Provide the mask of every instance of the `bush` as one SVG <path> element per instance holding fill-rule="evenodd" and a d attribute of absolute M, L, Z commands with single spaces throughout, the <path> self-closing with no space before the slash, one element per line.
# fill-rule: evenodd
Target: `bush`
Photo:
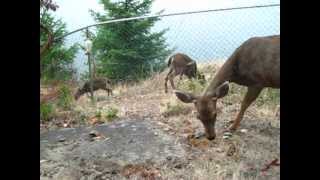
<path fill-rule="evenodd" d="M 117 115 L 119 111 L 119 110 L 113 107 L 111 107 L 107 110 L 106 115 L 106 117 L 108 121 L 112 121 L 114 119 L 118 117 Z"/>
<path fill-rule="evenodd" d="M 65 85 L 61 85 L 58 91 L 59 94 L 58 101 L 57 105 L 65 110 L 70 110 L 72 106 L 73 102 L 73 97 L 72 92 L 69 87 Z"/>
<path fill-rule="evenodd" d="M 274 106 L 278 105 L 280 102 L 280 90 L 278 89 L 267 88 L 263 90 L 260 95 L 257 99 L 257 105 L 260 106 L 265 104 L 269 105 Z"/>
<path fill-rule="evenodd" d="M 179 89 L 189 92 L 197 94 L 201 93 L 204 89 L 206 87 L 206 83 L 202 81 L 195 79 L 190 79 L 192 80 L 186 79 L 183 81 L 179 82 L 177 86 L 178 88 Z"/>
<path fill-rule="evenodd" d="M 41 103 L 40 106 L 40 119 L 46 121 L 50 120 L 54 115 L 54 106 L 50 103 Z"/>

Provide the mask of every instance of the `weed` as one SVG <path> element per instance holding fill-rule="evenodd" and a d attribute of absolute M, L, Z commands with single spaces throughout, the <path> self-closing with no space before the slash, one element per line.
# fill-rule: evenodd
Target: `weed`
<path fill-rule="evenodd" d="M 41 103 L 40 106 L 40 119 L 46 121 L 50 120 L 54 115 L 55 112 L 53 104 L 49 103 Z"/>
<path fill-rule="evenodd" d="M 105 117 L 106 117 L 108 121 L 112 121 L 119 116 L 117 116 L 117 115 L 119 111 L 117 108 L 111 107 L 106 111 L 106 113 Z"/>
<path fill-rule="evenodd" d="M 73 102 L 73 98 L 72 93 L 69 87 L 65 85 L 61 85 L 58 90 L 59 94 L 57 105 L 65 110 L 70 110 L 72 106 Z"/>
<path fill-rule="evenodd" d="M 201 93 L 204 89 L 206 85 L 206 83 L 200 80 L 194 79 L 188 80 L 190 79 L 183 81 L 178 83 L 178 89 L 179 89 L 190 92 L 197 94 Z"/>

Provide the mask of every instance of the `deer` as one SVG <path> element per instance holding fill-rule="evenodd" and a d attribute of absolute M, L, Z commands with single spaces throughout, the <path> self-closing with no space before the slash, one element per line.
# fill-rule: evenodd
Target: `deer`
<path fill-rule="evenodd" d="M 205 129 L 205 134 L 208 140 L 212 140 L 216 138 L 215 127 L 217 112 L 217 100 L 222 98 L 228 94 L 229 88 L 229 83 L 233 83 L 247 87 L 247 91 L 241 103 L 240 111 L 238 113 L 235 119 L 229 127 L 225 131 L 233 132 L 238 128 L 246 110 L 256 99 L 264 88 L 269 88 L 280 89 L 280 35 L 271 35 L 273 36 L 254 37 L 250 38 L 241 44 L 232 54 L 222 66 L 209 84 L 199 96 L 192 93 L 176 90 L 174 92 L 177 98 L 184 103 L 193 103 L 197 112 L 196 116 L 202 123 Z"/>
<path fill-rule="evenodd" d="M 171 87 L 174 89 L 176 89 L 176 88 L 173 81 L 176 76 L 180 75 L 180 80 L 182 80 L 183 75 L 187 76 L 188 78 L 189 79 L 196 78 L 200 80 L 204 80 L 205 82 L 205 76 L 198 71 L 196 61 L 195 61 L 185 54 L 181 53 L 177 53 L 173 55 L 171 55 L 168 59 L 168 63 L 169 71 L 165 79 L 165 93 L 169 92 L 168 91 L 167 84 L 168 80 L 170 80 Z"/>
<path fill-rule="evenodd" d="M 100 89 L 107 91 L 108 95 L 108 96 L 112 95 L 111 82 L 108 78 L 104 78 L 99 77 L 95 78 L 94 78 L 92 82 L 93 86 L 93 91 L 96 91 Z M 75 100 L 78 100 L 82 95 L 90 92 L 90 81 L 87 81 L 82 87 L 77 90 L 74 96 Z"/>

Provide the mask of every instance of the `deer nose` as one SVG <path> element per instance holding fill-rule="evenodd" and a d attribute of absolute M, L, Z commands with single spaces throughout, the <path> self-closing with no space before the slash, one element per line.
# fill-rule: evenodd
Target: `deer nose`
<path fill-rule="evenodd" d="M 216 136 L 207 136 L 207 139 L 210 140 L 214 140 Z"/>

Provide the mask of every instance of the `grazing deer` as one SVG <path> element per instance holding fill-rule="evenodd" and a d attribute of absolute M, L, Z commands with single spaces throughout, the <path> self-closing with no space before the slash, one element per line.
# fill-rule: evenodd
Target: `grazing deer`
<path fill-rule="evenodd" d="M 228 82 L 233 82 L 247 87 L 247 92 L 242 102 L 240 111 L 232 125 L 227 130 L 233 131 L 238 128 L 246 110 L 255 100 L 263 89 L 263 88 L 267 87 L 280 89 L 280 35 L 274 35 L 276 36 L 254 37 L 246 41 L 239 47 L 235 51 L 224 64 L 220 69 L 217 74 L 206 89 L 205 89 L 201 95 L 195 95 L 190 93 L 179 91 L 174 91 L 178 99 L 185 103 L 194 103 L 195 106 L 198 113 L 197 118 L 201 120 L 205 128 L 207 138 L 211 140 L 215 138 L 215 125 L 217 113 L 216 105 L 217 100 L 227 95 L 229 88 Z"/>
<path fill-rule="evenodd" d="M 168 92 L 167 87 L 167 81 L 170 80 L 171 87 L 176 90 L 173 79 L 178 75 L 180 75 L 180 80 L 181 80 L 183 75 L 186 75 L 189 79 L 194 78 L 205 80 L 205 79 L 204 75 L 200 73 L 197 69 L 197 67 L 196 62 L 186 55 L 181 53 L 177 53 L 169 57 L 168 63 L 169 71 L 165 79 L 165 93 L 167 93 Z"/>
<path fill-rule="evenodd" d="M 93 82 L 93 91 L 100 90 L 98 89 L 106 90 L 108 92 L 108 96 L 111 95 L 112 95 L 111 82 L 108 78 L 94 78 L 92 84 Z M 87 81 L 83 86 L 83 87 L 78 89 L 74 96 L 75 100 L 78 100 L 82 95 L 90 92 L 90 81 Z"/>

